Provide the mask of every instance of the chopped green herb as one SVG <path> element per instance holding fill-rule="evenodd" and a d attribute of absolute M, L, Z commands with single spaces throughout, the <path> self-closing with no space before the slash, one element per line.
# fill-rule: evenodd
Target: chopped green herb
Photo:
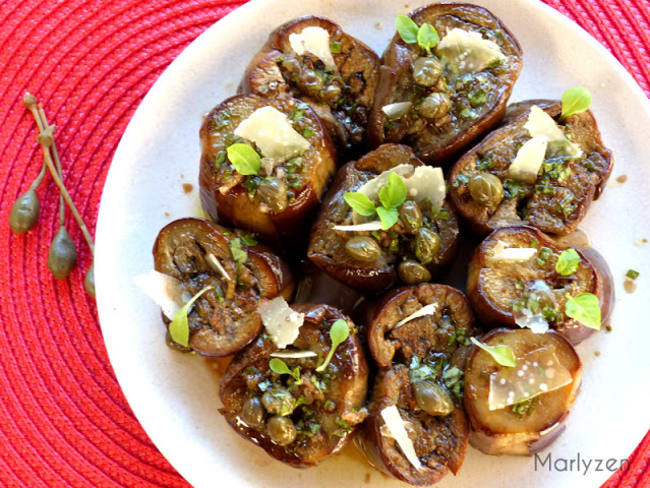
<path fill-rule="evenodd" d="M 217 153 L 215 157 L 215 165 L 217 168 L 220 167 L 225 160 L 226 158 L 226 151 L 222 150 L 218 152 Z"/>
<path fill-rule="evenodd" d="M 632 280 L 636 280 L 640 274 L 639 272 L 633 269 L 628 269 L 625 275 L 628 278 Z"/>
<path fill-rule="evenodd" d="M 186 347 L 189 347 L 189 334 L 188 311 L 197 299 L 209 290 L 215 288 L 212 286 L 206 286 L 196 294 L 182 307 L 177 311 L 169 325 L 169 333 L 172 340 L 176 343 Z"/>
<path fill-rule="evenodd" d="M 464 119 L 473 120 L 478 118 L 478 114 L 470 108 L 466 107 L 461 110 L 459 116 Z"/>
<path fill-rule="evenodd" d="M 538 403 L 538 399 L 536 396 L 535 398 L 516 403 L 511 406 L 511 411 L 515 414 L 520 418 L 523 418 L 531 414 L 535 409 Z"/>
<path fill-rule="evenodd" d="M 560 255 L 556 263 L 555 268 L 556 272 L 563 276 L 567 276 L 573 274 L 578 268 L 580 261 L 580 256 L 575 249 L 571 248 L 563 251 Z"/>
<path fill-rule="evenodd" d="M 338 319 L 331 325 L 330 330 L 331 347 L 327 356 L 322 364 L 316 368 L 315 372 L 322 372 L 326 369 L 332 358 L 337 347 L 347 339 L 349 335 L 349 327 L 346 321 L 342 319 Z"/>
<path fill-rule="evenodd" d="M 306 127 L 303 131 L 302 135 L 304 136 L 302 137 L 308 138 L 312 136 L 314 132 L 313 131 L 310 127 Z"/>
<path fill-rule="evenodd" d="M 468 183 L 470 179 L 468 175 L 461 173 L 454 178 L 452 185 L 455 188 L 457 188 Z"/>
<path fill-rule="evenodd" d="M 547 247 L 543 247 L 538 251 L 536 260 L 537 264 L 541 267 L 545 266 L 548 260 L 552 255 L 552 250 Z"/>
<path fill-rule="evenodd" d="M 240 238 L 236 238 L 228 242 L 228 245 L 233 259 L 236 263 L 241 264 L 246 263 L 247 259 L 247 251 L 241 248 L 241 242 Z"/>
<path fill-rule="evenodd" d="M 339 54 L 341 51 L 341 41 L 331 41 L 330 44 L 330 49 L 331 53 L 335 54 Z"/>
<path fill-rule="evenodd" d="M 253 234 L 249 234 L 241 232 L 239 237 L 244 244 L 248 246 L 255 246 L 259 243 L 258 242 Z"/>
<path fill-rule="evenodd" d="M 471 92 L 469 100 L 472 107 L 477 107 L 482 105 L 487 102 L 487 92 L 482 89 L 478 89 Z"/>
<path fill-rule="evenodd" d="M 521 190 L 522 194 L 524 191 L 519 184 L 511 180 L 507 180 L 503 182 L 504 196 L 507 198 L 516 198 L 519 194 Z"/>

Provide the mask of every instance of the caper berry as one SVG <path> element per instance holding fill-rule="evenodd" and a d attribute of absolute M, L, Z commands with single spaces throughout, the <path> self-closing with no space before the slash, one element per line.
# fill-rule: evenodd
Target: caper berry
<path fill-rule="evenodd" d="M 263 395 L 261 401 L 264 407 L 270 414 L 279 415 L 288 415 L 293 412 L 295 403 L 293 398 L 289 391 L 283 388 L 275 388 L 266 391 Z"/>
<path fill-rule="evenodd" d="M 413 79 L 418 85 L 429 87 L 434 85 L 440 77 L 442 73 L 442 67 L 440 63 L 436 58 L 430 57 L 418 57 L 413 64 Z"/>
<path fill-rule="evenodd" d="M 293 422 L 290 418 L 279 416 L 274 416 L 269 419 L 266 426 L 269 435 L 274 442 L 279 445 L 282 446 L 288 445 L 294 441 L 297 435 L 297 431 Z"/>
<path fill-rule="evenodd" d="M 345 245 L 346 252 L 352 257 L 357 260 L 365 262 L 375 262 L 381 255 L 381 249 L 378 243 L 372 237 L 360 236 L 356 236 L 348 240 Z"/>
<path fill-rule="evenodd" d="M 56 279 L 66 279 L 76 264 L 77 254 L 75 246 L 65 227 L 61 226 L 53 239 L 49 249 L 48 262 L 48 267 Z"/>
<path fill-rule="evenodd" d="M 31 189 L 18 197 L 11 209 L 9 221 L 11 229 L 14 233 L 20 234 L 24 233 L 33 228 L 38 218 L 40 207 L 39 201 L 35 191 Z"/>
<path fill-rule="evenodd" d="M 93 298 L 95 298 L 95 293 L 94 270 L 94 263 L 88 270 L 84 278 L 84 287 L 87 293 Z"/>
<path fill-rule="evenodd" d="M 261 427 L 264 423 L 266 413 L 259 398 L 257 397 L 252 397 L 244 402 L 240 415 L 243 421 L 250 426 L 255 427 Z"/>
<path fill-rule="evenodd" d="M 438 252 L 440 248 L 440 236 L 434 231 L 425 227 L 421 227 L 417 233 L 415 243 L 415 254 L 420 263 L 427 264 L 437 259 Z"/>
<path fill-rule="evenodd" d="M 428 282 L 431 278 L 431 274 L 427 268 L 414 260 L 405 260 L 398 265 L 398 273 L 401 280 L 405 283 L 410 285 L 424 282 Z"/>
<path fill-rule="evenodd" d="M 419 408 L 430 415 L 437 416 L 444 416 L 450 414 L 455 408 L 452 398 L 446 388 L 436 383 L 429 381 L 420 381 L 413 384 L 415 400 Z"/>
<path fill-rule="evenodd" d="M 422 219 L 423 221 L 422 213 L 417 204 L 412 201 L 406 201 L 399 207 L 399 216 L 401 225 L 410 233 L 415 233 L 422 225 Z"/>
<path fill-rule="evenodd" d="M 422 101 L 418 106 L 418 113 L 423 117 L 433 119 L 438 119 L 446 115 L 449 111 L 451 107 L 451 102 L 448 96 L 442 93 L 432 93 L 423 99 Z"/>
<path fill-rule="evenodd" d="M 469 191 L 473 200 L 482 205 L 492 207 L 497 205 L 504 199 L 504 191 L 502 181 L 496 176 L 487 172 L 480 172 L 472 177 L 469 182 Z"/>
<path fill-rule="evenodd" d="M 288 198 L 286 185 L 281 179 L 274 177 L 267 177 L 259 183 L 257 191 L 261 201 L 269 207 L 274 212 L 282 212 L 287 208 L 288 202 Z"/>

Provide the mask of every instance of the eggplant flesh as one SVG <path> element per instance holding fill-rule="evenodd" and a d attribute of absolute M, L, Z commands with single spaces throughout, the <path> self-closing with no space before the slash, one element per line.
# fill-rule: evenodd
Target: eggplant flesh
<path fill-rule="evenodd" d="M 353 211 L 344 199 L 344 193 L 357 191 L 364 183 L 400 164 L 411 164 L 414 168 L 423 164 L 406 145 L 385 144 L 363 156 L 358 160 L 347 163 L 338 171 L 321 207 L 320 213 L 312 229 L 308 249 L 308 258 L 315 264 L 334 278 L 350 287 L 363 292 L 378 293 L 386 290 L 398 281 L 398 266 L 402 260 L 418 260 L 414 253 L 417 236 L 398 221 L 389 231 L 362 232 L 339 231 L 332 228 L 336 225 L 349 225 L 353 223 Z M 433 278 L 445 271 L 457 251 L 459 231 L 457 218 L 446 200 L 439 210 L 418 202 L 418 207 L 425 218 L 423 226 L 439 236 L 440 244 L 435 255 L 428 263 L 422 263 Z M 374 240 L 382 250 L 375 261 L 364 262 L 346 252 L 346 242 L 355 237 L 365 237 Z"/>
<path fill-rule="evenodd" d="M 496 126 L 504 115 L 506 104 L 522 66 L 522 51 L 516 39 L 503 23 L 486 9 L 473 5 L 453 3 L 427 5 L 408 14 L 418 26 L 427 22 L 437 30 L 441 39 L 452 29 L 457 28 L 480 35 L 498 46 L 503 56 L 501 63 L 494 63 L 477 72 L 463 72 L 461 60 L 445 60 L 434 47 L 431 56 L 416 43 L 405 43 L 397 32 L 382 57 L 378 88 L 368 130 L 371 142 L 376 145 L 386 142 L 401 142 L 411 145 L 418 156 L 428 164 L 445 164 L 451 157 Z M 383 107 L 402 102 L 412 103 L 405 113 L 395 117 L 388 117 Z M 429 75 L 421 82 L 417 82 L 422 58 L 427 58 L 436 76 Z M 430 109 L 432 101 L 436 103 L 435 110 Z"/>
<path fill-rule="evenodd" d="M 271 456 L 293 467 L 302 468 L 314 466 L 327 457 L 341 450 L 351 438 L 357 426 L 363 422 L 367 413 L 364 407 L 367 393 L 368 367 L 361 344 L 354 330 L 354 323 L 337 309 L 327 305 L 305 304 L 292 305 L 293 310 L 306 315 L 298 337 L 290 348 L 297 350 L 314 352 L 318 356 L 299 359 L 282 358 L 286 365 L 299 375 L 299 380 L 288 374 L 277 374 L 271 370 L 269 364 L 273 353 L 281 352 L 270 339 L 262 335 L 254 342 L 235 356 L 222 379 L 219 392 L 224 407 L 222 412 L 231 427 L 243 437 L 261 447 Z M 275 410 L 265 408 L 253 423 L 244 411 L 247 402 L 265 403 L 266 392 L 284 392 L 288 397 L 288 410 L 278 414 Z M 326 369 L 321 373 L 315 371 L 327 355 L 331 346 L 329 331 L 332 323 L 339 319 L 346 320 L 350 331 L 348 338 L 338 346 Z M 294 439 L 286 444 L 271 436 L 270 421 L 275 416 L 281 416 L 296 429 Z"/>
<path fill-rule="evenodd" d="M 308 103 L 323 121 L 333 139 L 342 150 L 365 143 L 365 134 L 378 80 L 379 58 L 368 46 L 346 33 L 336 23 L 321 17 L 309 16 L 296 19 L 281 25 L 271 33 L 266 43 L 250 62 L 240 86 L 240 92 L 256 94 L 265 97 L 291 96 Z M 331 52 L 335 67 L 325 65 L 323 61 L 308 52 L 299 55 L 292 49 L 289 39 L 292 34 L 299 34 L 307 27 L 322 28 L 328 32 Z"/>
<path fill-rule="evenodd" d="M 606 323 L 612 311 L 614 297 L 611 275 L 603 259 L 594 259 L 592 251 L 575 249 L 581 259 L 575 272 L 567 276 L 560 275 L 555 268 L 559 255 L 567 248 L 559 245 L 539 230 L 529 226 L 513 226 L 501 228 L 489 235 L 476 249 L 469 263 L 467 283 L 468 296 L 479 321 L 485 326 L 521 327 L 522 315 L 540 316 L 554 329 L 563 335 L 573 344 L 577 344 L 596 331 L 567 316 L 565 312 L 567 296 L 575 297 L 583 293 L 593 293 L 599 300 L 601 311 L 601 322 Z M 498 254 L 502 248 L 520 248 L 535 249 L 535 254 L 527 260 L 513 262 L 501 259 Z"/>
<path fill-rule="evenodd" d="M 561 335 L 553 331 L 538 335 L 527 329 L 494 329 L 480 339 L 489 346 L 506 345 L 512 349 L 518 362 L 524 359 L 530 352 L 544 348 L 552 348 L 559 363 L 567 370 L 571 377 L 571 382 L 564 387 L 536 396 L 525 402 L 495 410 L 489 410 L 490 375 L 506 367 L 498 365 L 488 353 L 475 346 L 470 351 L 465 372 L 465 387 L 464 404 L 472 426 L 470 444 L 488 455 L 532 455 L 551 444 L 565 429 L 565 421 L 574 402 L 580 386 L 582 374 L 582 366 L 579 356 L 571 344 Z"/>
<path fill-rule="evenodd" d="M 201 219 L 185 218 L 170 223 L 161 230 L 155 242 L 153 250 L 155 270 L 178 280 L 180 286 L 179 295 L 192 297 L 208 286 L 213 287 L 198 298 L 188 313 L 189 337 L 189 348 L 204 356 L 219 357 L 232 354 L 242 349 L 256 338 L 262 329 L 262 323 L 257 307 L 261 299 L 271 299 L 277 296 L 290 297 L 294 287 L 293 277 L 286 263 L 269 248 L 263 245 L 246 246 L 245 241 L 247 237 L 241 232 L 228 230 L 218 225 Z M 236 238 L 247 259 L 238 263 L 234 260 L 229 246 Z M 169 322 L 173 317 L 163 317 L 165 322 Z"/>
<path fill-rule="evenodd" d="M 613 168 L 613 158 L 611 153 L 604 145 L 595 119 L 590 110 L 569 116 L 564 122 L 560 120 L 561 102 L 552 100 L 532 100 L 514 104 L 509 107 L 503 126 L 492 132 L 478 144 L 468 151 L 455 163 L 450 172 L 450 198 L 455 208 L 476 234 L 483 236 L 500 227 L 521 224 L 531 225 L 551 235 L 565 235 L 575 230 L 593 201 L 599 197 L 605 186 Z M 581 157 L 570 159 L 548 152 L 535 181 L 531 183 L 513 179 L 509 176 L 509 168 L 521 145 L 530 140 L 530 135 L 525 126 L 532 105 L 539 107 L 556 120 L 571 140 L 580 147 L 583 153 Z M 480 173 L 488 173 L 498 178 L 504 188 L 504 199 L 487 203 L 474 200 L 470 191 L 470 181 Z"/>

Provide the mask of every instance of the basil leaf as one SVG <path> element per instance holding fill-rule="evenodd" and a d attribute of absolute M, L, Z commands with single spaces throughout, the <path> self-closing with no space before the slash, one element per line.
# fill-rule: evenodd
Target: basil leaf
<path fill-rule="evenodd" d="M 215 288 L 212 286 L 206 286 L 196 294 L 182 307 L 177 311 L 169 325 L 168 329 L 171 338 L 174 342 L 183 346 L 188 347 L 189 343 L 189 334 L 188 313 L 190 308 L 199 297 L 209 290 Z"/>
<path fill-rule="evenodd" d="M 247 251 L 243 249 L 242 250 L 240 238 L 235 238 L 228 243 L 229 248 L 233 259 L 236 263 L 242 264 L 246 263 L 247 259 Z"/>
<path fill-rule="evenodd" d="M 601 328 L 601 312 L 599 300 L 597 296 L 591 293 L 583 293 L 579 295 L 568 299 L 565 305 L 565 314 L 569 317 L 574 319 L 587 327 L 598 330 Z"/>
<path fill-rule="evenodd" d="M 512 348 L 506 345 L 500 345 L 492 346 L 484 344 L 472 337 L 470 337 L 471 342 L 492 356 L 493 359 L 500 365 L 510 367 L 516 366 L 516 360 Z"/>
<path fill-rule="evenodd" d="M 396 28 L 401 38 L 404 42 L 408 44 L 415 43 L 417 40 L 418 31 L 418 27 L 416 23 L 409 17 L 404 15 L 398 15 L 396 19 Z"/>
<path fill-rule="evenodd" d="M 349 327 L 346 321 L 342 319 L 337 319 L 330 327 L 331 348 L 323 363 L 314 370 L 320 372 L 324 371 L 331 360 L 337 347 L 347 339 L 349 335 Z"/>
<path fill-rule="evenodd" d="M 401 176 L 393 172 L 391 172 L 388 177 L 386 184 L 380 189 L 378 197 L 380 202 L 386 209 L 395 208 L 404 203 L 407 193 L 405 183 Z"/>
<path fill-rule="evenodd" d="M 564 92 L 561 99 L 562 103 L 562 108 L 561 119 L 565 119 L 568 116 L 588 110 L 592 102 L 592 95 L 587 89 L 581 86 L 576 86 L 568 89 Z"/>
<path fill-rule="evenodd" d="M 255 175 L 259 173 L 261 165 L 261 159 L 259 154 L 250 145 L 241 143 L 236 143 L 231 145 L 227 149 L 227 156 L 232 165 L 237 172 L 242 175 Z"/>
<path fill-rule="evenodd" d="M 576 250 L 572 248 L 565 250 L 561 253 L 555 266 L 555 270 L 561 275 L 566 276 L 573 274 L 578 268 L 580 261 L 580 257 Z"/>
<path fill-rule="evenodd" d="M 426 50 L 427 54 L 430 54 L 430 50 L 438 44 L 439 40 L 439 36 L 435 28 L 431 24 L 427 23 L 423 23 L 419 28 L 417 34 L 417 40 L 418 44 L 421 48 Z"/>
<path fill-rule="evenodd" d="M 348 192 L 344 194 L 344 199 L 349 206 L 358 214 L 364 216 L 369 216 L 374 215 L 375 211 L 375 206 L 373 202 L 364 194 L 359 192 Z"/>
<path fill-rule="evenodd" d="M 391 228 L 398 220 L 398 212 L 396 208 L 391 208 L 377 207 L 376 211 L 382 223 L 382 229 L 387 230 Z"/>

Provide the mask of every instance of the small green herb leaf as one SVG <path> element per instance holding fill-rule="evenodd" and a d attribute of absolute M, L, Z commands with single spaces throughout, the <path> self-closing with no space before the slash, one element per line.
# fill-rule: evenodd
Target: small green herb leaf
<path fill-rule="evenodd" d="M 472 337 L 470 337 L 471 342 L 491 355 L 494 360 L 499 364 L 503 366 L 512 367 L 516 366 L 516 361 L 513 350 L 508 345 L 501 345 L 491 346 L 484 344 Z"/>
<path fill-rule="evenodd" d="M 583 293 L 579 295 L 568 299 L 565 305 L 565 312 L 567 316 L 574 319 L 587 327 L 598 330 L 601 328 L 601 312 L 599 300 L 597 296 L 591 293 Z"/>
<path fill-rule="evenodd" d="M 242 264 L 246 263 L 247 259 L 247 251 L 243 249 L 242 250 L 240 238 L 235 238 L 228 243 L 229 248 L 233 259 L 236 263 Z"/>
<path fill-rule="evenodd" d="M 633 269 L 628 269 L 628 270 L 625 275 L 628 278 L 632 280 L 636 280 L 640 274 L 639 272 Z"/>
<path fill-rule="evenodd" d="M 566 276 L 573 274 L 578 268 L 580 261 L 580 257 L 576 250 L 572 248 L 565 250 L 561 253 L 555 266 L 556 271 L 561 275 Z"/>
<path fill-rule="evenodd" d="M 371 200 L 364 194 L 359 192 L 348 192 L 344 194 L 344 199 L 349 206 L 358 214 L 364 216 L 370 216 L 374 215 L 375 211 L 375 206 Z"/>
<path fill-rule="evenodd" d="M 404 15 L 398 15 L 396 19 L 396 25 L 397 31 L 402 39 L 405 43 L 409 44 L 417 42 L 418 32 L 418 27 L 416 23 L 409 17 Z"/>
<path fill-rule="evenodd" d="M 561 119 L 565 119 L 568 116 L 586 111 L 590 106 L 592 102 L 592 95 L 587 89 L 581 86 L 576 86 L 568 89 L 564 92 L 561 99 L 562 103 L 562 108 Z"/>
<path fill-rule="evenodd" d="M 423 23 L 419 28 L 417 34 L 417 40 L 418 44 L 421 48 L 426 50 L 427 54 L 430 54 L 430 50 L 438 44 L 439 40 L 439 36 L 435 28 L 431 24 L 427 23 Z"/>
<path fill-rule="evenodd" d="M 398 220 L 398 210 L 395 208 L 391 208 L 377 207 L 376 211 L 382 223 L 382 229 L 387 230 L 391 228 Z"/>
<path fill-rule="evenodd" d="M 249 234 L 241 233 L 240 238 L 243 243 L 248 246 L 256 246 L 258 243 L 253 234 Z"/>
<path fill-rule="evenodd" d="M 182 307 L 175 314 L 168 328 L 171 339 L 176 343 L 186 347 L 189 345 L 189 333 L 188 314 L 189 310 L 195 301 L 202 295 L 209 290 L 215 288 L 212 286 L 206 286 L 196 294 Z"/>
<path fill-rule="evenodd" d="M 331 41 L 330 44 L 330 49 L 331 53 L 336 54 L 340 53 L 341 51 L 341 41 Z"/>
<path fill-rule="evenodd" d="M 261 165 L 261 160 L 260 156 L 250 145 L 241 143 L 236 143 L 231 145 L 227 149 L 227 155 L 232 165 L 239 174 L 244 175 L 255 175 L 259 173 Z"/>
<path fill-rule="evenodd" d="M 386 184 L 379 190 L 379 201 L 381 202 L 382 206 L 388 209 L 397 207 L 404 203 L 407 194 L 405 182 L 397 173 L 391 172 L 388 177 Z"/>
<path fill-rule="evenodd" d="M 296 366 L 292 371 L 284 361 L 278 358 L 272 358 L 269 362 L 269 368 L 275 373 L 280 375 L 287 374 L 292 376 L 296 380 L 297 384 L 301 384 L 300 366 Z"/>
<path fill-rule="evenodd" d="M 336 348 L 348 338 L 349 334 L 349 327 L 346 321 L 342 319 L 338 319 L 331 325 L 330 330 L 331 348 L 323 363 L 315 369 L 317 372 L 321 372 L 325 370 L 332 358 Z"/>

